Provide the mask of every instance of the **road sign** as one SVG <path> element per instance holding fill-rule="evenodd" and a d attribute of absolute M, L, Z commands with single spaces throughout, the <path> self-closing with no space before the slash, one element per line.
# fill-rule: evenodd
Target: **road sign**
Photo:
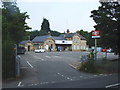
<path fill-rule="evenodd" d="M 100 38 L 100 31 L 98 30 L 93 30 L 92 33 L 92 38 Z"/>

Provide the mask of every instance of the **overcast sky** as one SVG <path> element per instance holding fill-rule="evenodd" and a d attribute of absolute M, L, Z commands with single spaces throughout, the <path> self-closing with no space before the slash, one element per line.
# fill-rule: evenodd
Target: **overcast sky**
<path fill-rule="evenodd" d="M 20 8 L 21 12 L 27 12 L 27 13 L 30 17 L 30 19 L 26 21 L 31 28 L 32 26 L 32 30 L 40 30 L 41 28 L 41 24 L 43 20 L 43 17 L 49 20 L 51 30 L 55 30 L 60 32 L 62 33 L 68 29 L 71 31 L 69 32 L 75 32 L 82 29 L 86 31 L 89 31 L 94 30 L 94 27 L 93 27 L 95 24 L 92 18 L 90 18 L 91 12 L 93 10 L 97 10 L 100 5 L 99 0 L 38 0 L 40 1 L 36 0 L 17 0 L 18 7 Z"/>

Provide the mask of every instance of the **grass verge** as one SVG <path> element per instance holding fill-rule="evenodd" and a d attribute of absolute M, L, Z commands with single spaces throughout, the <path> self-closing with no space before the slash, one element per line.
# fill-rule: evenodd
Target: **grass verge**
<path fill-rule="evenodd" d="M 95 74 L 104 73 L 106 74 L 111 73 L 120 73 L 120 69 L 118 65 L 120 64 L 120 59 L 112 60 L 105 60 L 105 59 L 97 61 L 89 59 L 88 61 L 81 63 L 77 64 L 77 67 L 76 64 L 73 64 L 73 66 L 74 66 L 80 71 L 86 72 L 89 73 L 97 73 Z"/>

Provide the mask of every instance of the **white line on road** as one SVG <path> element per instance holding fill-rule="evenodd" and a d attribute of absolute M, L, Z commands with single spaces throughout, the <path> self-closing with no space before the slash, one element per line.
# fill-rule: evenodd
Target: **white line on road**
<path fill-rule="evenodd" d="M 46 56 L 44 57 L 51 58 L 50 56 Z"/>
<path fill-rule="evenodd" d="M 43 61 L 45 59 L 39 58 Z"/>
<path fill-rule="evenodd" d="M 37 56 L 32 55 L 33 57 L 37 59 L 41 59 L 42 61 L 45 60 Z"/>
<path fill-rule="evenodd" d="M 104 74 L 99 74 L 101 76 Z"/>
<path fill-rule="evenodd" d="M 28 66 L 29 64 L 32 69 L 33 67 L 27 60 Z"/>
<path fill-rule="evenodd" d="M 80 76 L 81 79 L 83 76 Z"/>
<path fill-rule="evenodd" d="M 120 85 L 120 83 L 116 83 L 118 84 L 114 84 L 106 86 L 104 87 L 107 88 L 108 88 Z"/>
<path fill-rule="evenodd" d="M 20 81 L 18 84 L 18 88 L 21 84 L 21 83 Z"/>
<path fill-rule="evenodd" d="M 97 76 L 99 75 L 92 75 L 96 77 Z"/>

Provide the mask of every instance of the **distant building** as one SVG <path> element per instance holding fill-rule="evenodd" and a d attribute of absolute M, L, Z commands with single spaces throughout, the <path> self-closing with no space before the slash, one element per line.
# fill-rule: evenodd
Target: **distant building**
<path fill-rule="evenodd" d="M 47 51 L 81 51 L 85 50 L 84 51 L 88 49 L 88 45 L 86 44 L 87 42 L 85 38 L 81 35 L 77 33 L 69 33 L 69 30 L 67 30 L 67 33 L 63 34 L 62 33 L 59 37 L 53 36 L 51 36 L 49 32 L 49 35 L 40 36 L 36 36 L 31 42 L 28 42 L 24 45 L 28 48 L 28 43 L 30 46 L 30 50 L 34 50 L 39 48 L 43 48 Z M 30 44 L 31 43 L 31 46 Z"/>
<path fill-rule="evenodd" d="M 29 40 L 25 40 L 21 42 L 20 42 L 19 46 L 25 47 L 26 51 L 32 51 L 33 49 L 33 43 Z"/>

